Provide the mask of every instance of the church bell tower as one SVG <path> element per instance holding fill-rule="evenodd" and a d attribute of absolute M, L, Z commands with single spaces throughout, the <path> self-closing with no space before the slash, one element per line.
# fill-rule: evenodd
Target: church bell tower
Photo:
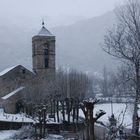
<path fill-rule="evenodd" d="M 51 76 L 55 74 L 55 36 L 45 28 L 44 23 L 43 21 L 42 23 L 42 27 L 37 35 L 33 36 L 32 41 L 32 55 L 33 67 L 33 71 L 37 74 L 41 76 Z"/>

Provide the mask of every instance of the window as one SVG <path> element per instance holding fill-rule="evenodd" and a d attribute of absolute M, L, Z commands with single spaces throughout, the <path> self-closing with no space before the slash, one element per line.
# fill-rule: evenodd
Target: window
<path fill-rule="evenodd" d="M 33 45 L 32 51 L 33 53 L 33 57 L 35 54 L 35 45 Z"/>
<path fill-rule="evenodd" d="M 44 49 L 44 55 L 48 55 L 49 53 L 48 49 Z"/>
<path fill-rule="evenodd" d="M 48 43 L 45 43 L 44 46 L 44 55 L 49 55 L 49 47 Z"/>
<path fill-rule="evenodd" d="M 25 69 L 22 69 L 22 73 L 25 74 Z"/>
<path fill-rule="evenodd" d="M 45 58 L 45 68 L 48 68 L 49 64 L 49 62 L 48 58 Z"/>

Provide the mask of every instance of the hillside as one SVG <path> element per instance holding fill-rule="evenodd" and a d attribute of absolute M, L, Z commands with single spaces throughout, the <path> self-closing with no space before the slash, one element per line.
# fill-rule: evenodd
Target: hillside
<path fill-rule="evenodd" d="M 50 29 L 50 30 L 56 37 L 56 42 L 57 66 L 69 67 L 78 69 L 79 70 L 92 72 L 95 71 L 101 71 L 105 64 L 109 69 L 117 67 L 113 64 L 117 62 L 110 59 L 112 58 L 106 54 L 106 53 L 102 51 L 101 46 L 105 34 L 107 29 L 111 27 L 115 21 L 113 12 L 109 12 L 101 16 L 83 20 L 67 26 L 61 26 Z M 21 64 L 31 69 L 31 65 L 32 61 L 31 56 L 31 37 L 39 31 L 38 27 L 36 27 L 37 23 L 37 19 L 28 21 L 28 25 L 25 20 L 19 22 L 13 21 L 6 19 L 0 19 L 0 47 L 1 51 L 0 56 L 0 71 L 6 68 L 14 65 Z"/>

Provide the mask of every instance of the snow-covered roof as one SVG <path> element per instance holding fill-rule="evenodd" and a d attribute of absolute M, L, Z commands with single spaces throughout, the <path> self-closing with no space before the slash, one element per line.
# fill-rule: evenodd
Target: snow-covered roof
<path fill-rule="evenodd" d="M 4 75 L 5 74 L 10 71 L 16 67 L 18 66 L 14 66 L 12 67 L 6 68 L 6 69 L 1 72 L 0 71 L 0 76 Z"/>
<path fill-rule="evenodd" d="M 39 30 L 38 36 L 55 36 L 43 26 L 42 27 L 40 31 Z"/>
<path fill-rule="evenodd" d="M 20 91 L 24 89 L 26 87 L 21 87 L 23 86 L 20 87 L 8 94 L 0 98 L 4 99 L 7 99 L 15 94 Z"/>
<path fill-rule="evenodd" d="M 12 70 L 17 67 L 20 67 L 21 69 L 25 69 L 32 73 L 32 74 L 36 74 L 34 72 L 28 69 L 21 65 L 18 65 L 14 66 L 7 68 L 4 70 L 0 72 L 0 76 L 2 76 Z"/>

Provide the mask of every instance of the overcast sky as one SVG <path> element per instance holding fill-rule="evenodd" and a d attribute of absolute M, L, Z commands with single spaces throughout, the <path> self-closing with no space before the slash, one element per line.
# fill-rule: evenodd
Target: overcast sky
<path fill-rule="evenodd" d="M 44 16 L 54 20 L 60 20 L 61 22 L 61 19 L 72 18 L 67 20 L 76 20 L 76 18 L 79 19 L 88 18 L 101 15 L 102 14 L 113 9 L 121 0 L 0 0 L 0 16 L 8 17 L 10 18 L 11 17 L 23 16 L 28 17 L 42 17 Z"/>

